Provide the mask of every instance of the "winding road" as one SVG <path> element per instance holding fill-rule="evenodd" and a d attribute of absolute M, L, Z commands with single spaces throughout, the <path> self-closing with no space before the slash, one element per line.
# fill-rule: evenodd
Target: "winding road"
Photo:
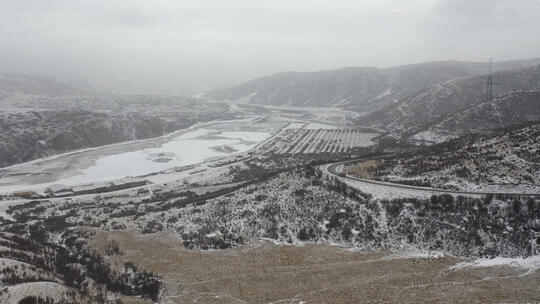
<path fill-rule="evenodd" d="M 516 195 L 523 196 L 540 197 L 540 193 L 511 192 L 486 192 L 464 191 L 435 188 L 414 186 L 393 183 L 370 180 L 354 177 L 347 175 L 342 175 L 342 171 L 338 169 L 340 167 L 352 162 L 363 161 L 371 159 L 381 158 L 379 157 L 375 157 L 373 158 L 366 158 L 344 161 L 334 163 L 329 165 L 326 169 L 328 173 L 339 177 L 345 179 L 353 180 L 371 184 L 384 186 L 404 189 L 408 189 L 417 190 L 425 192 L 430 192 L 434 194 L 439 193 L 445 193 L 457 195 L 475 195 L 479 196 L 488 195 L 498 195 L 502 194 L 507 195 Z"/>

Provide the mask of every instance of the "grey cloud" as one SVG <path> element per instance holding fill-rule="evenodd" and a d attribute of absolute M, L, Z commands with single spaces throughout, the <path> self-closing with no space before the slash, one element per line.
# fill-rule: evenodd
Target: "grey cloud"
<path fill-rule="evenodd" d="M 476 32 L 486 30 L 495 30 L 497 31 L 509 29 L 516 30 L 537 30 L 529 27 L 539 26 L 540 22 L 540 1 L 536 0 L 473 0 L 444 0 L 439 2 L 425 19 L 426 23 L 449 32 L 453 31 L 459 34 L 469 34 L 463 30 Z"/>
<path fill-rule="evenodd" d="M 234 84 L 251 78 L 285 70 L 315 70 L 357 65 L 386 66 L 430 60 L 458 59 L 467 60 L 482 60 L 488 57 L 502 59 L 539 56 L 540 52 L 540 25 L 538 21 L 540 2 L 535 0 L 409 0 L 286 0 L 234 0 L 230 1 L 214 0 L 185 1 L 107 0 L 0 0 L 0 71 L 27 73 L 92 82 L 120 93 L 190 93 Z"/>

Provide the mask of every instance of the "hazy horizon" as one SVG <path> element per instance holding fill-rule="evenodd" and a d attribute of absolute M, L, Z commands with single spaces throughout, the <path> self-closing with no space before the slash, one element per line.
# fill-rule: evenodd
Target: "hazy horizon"
<path fill-rule="evenodd" d="M 70 83 L 86 83 L 110 92 L 122 94 L 191 94 L 240 83 L 254 78 L 285 71 L 315 71 L 357 66 L 387 67 L 431 61 L 457 60 L 483 62 L 492 56 L 495 61 L 540 58 L 540 0 L 511 1 L 507 0 L 415 0 L 405 3 L 395 0 L 343 1 L 258 1 L 238 0 L 225 3 L 215 0 L 180 3 L 173 1 L 111 1 L 99 0 L 90 2 L 58 0 L 49 1 L 27 0 L 14 1 L 0 0 L 0 73 L 16 73 L 46 76 Z"/>

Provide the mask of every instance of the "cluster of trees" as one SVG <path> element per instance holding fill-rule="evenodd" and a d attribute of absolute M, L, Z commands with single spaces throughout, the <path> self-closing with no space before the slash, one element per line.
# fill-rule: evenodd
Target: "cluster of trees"
<path fill-rule="evenodd" d="M 119 244 L 116 240 L 112 240 L 111 243 L 106 244 L 105 249 L 105 254 L 109 256 L 118 255 L 124 255 L 124 252 L 120 249 Z"/>
<path fill-rule="evenodd" d="M 144 227 L 142 228 L 141 233 L 145 234 L 149 234 L 159 232 L 163 230 L 164 228 L 163 224 L 159 221 L 157 219 L 153 219 L 155 220 L 148 221 Z"/>
<path fill-rule="evenodd" d="M 246 240 L 241 236 L 234 235 L 225 229 L 221 229 L 219 234 L 214 234 L 210 235 L 207 230 L 202 230 L 195 232 L 183 233 L 181 234 L 184 246 L 189 249 L 198 249 L 202 250 L 217 249 L 225 249 L 230 248 L 237 244 L 245 244 Z"/>
<path fill-rule="evenodd" d="M 28 296 L 22 299 L 17 303 L 20 304 L 69 304 L 73 302 L 66 300 L 63 299 L 59 301 L 56 301 L 52 298 L 48 297 L 42 298 L 44 297 Z"/>
<path fill-rule="evenodd" d="M 267 176 L 274 171 L 264 167 L 257 163 L 253 162 L 247 162 L 243 163 L 248 167 L 246 168 L 242 168 L 239 166 L 235 166 L 231 168 L 230 173 L 233 177 L 233 182 L 237 182 L 249 180 L 256 179 Z"/>

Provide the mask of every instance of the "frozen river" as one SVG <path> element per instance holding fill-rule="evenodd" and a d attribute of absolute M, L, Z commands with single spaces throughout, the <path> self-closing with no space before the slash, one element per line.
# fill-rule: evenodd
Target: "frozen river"
<path fill-rule="evenodd" d="M 115 179 L 130 176 L 140 176 L 171 168 L 199 163 L 211 158 L 229 155 L 248 151 L 269 137 L 283 125 L 284 121 L 258 122 L 252 118 L 232 121 L 217 122 L 187 129 L 164 137 L 118 144 L 68 153 L 0 169 L 0 193 L 28 189 L 37 189 L 44 188 L 52 184 L 60 184 L 75 185 Z"/>
<path fill-rule="evenodd" d="M 81 174 L 58 182 L 63 183 L 82 183 L 100 180 L 115 179 L 130 176 L 136 176 L 143 175 L 169 168 L 188 165 L 202 162 L 207 159 L 220 156 L 225 156 L 233 153 L 244 152 L 253 148 L 260 142 L 269 137 L 270 133 L 262 132 L 232 131 L 224 132 L 213 129 L 203 128 L 178 136 L 156 148 L 151 148 L 103 156 L 95 160 L 94 164 L 88 168 L 79 170 Z"/>

